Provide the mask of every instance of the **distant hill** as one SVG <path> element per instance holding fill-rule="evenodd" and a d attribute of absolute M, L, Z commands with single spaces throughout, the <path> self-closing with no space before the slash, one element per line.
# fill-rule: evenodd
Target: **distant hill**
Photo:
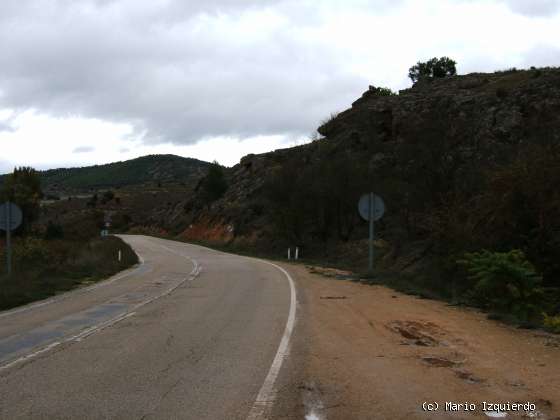
<path fill-rule="evenodd" d="M 77 168 L 60 168 L 40 172 L 44 193 L 54 193 L 84 191 L 101 188 L 112 188 L 133 185 L 139 185 L 149 182 L 187 182 L 197 180 L 206 173 L 207 167 L 211 164 L 200 160 L 172 155 L 149 155 L 126 161 L 122 161 L 108 164 Z"/>

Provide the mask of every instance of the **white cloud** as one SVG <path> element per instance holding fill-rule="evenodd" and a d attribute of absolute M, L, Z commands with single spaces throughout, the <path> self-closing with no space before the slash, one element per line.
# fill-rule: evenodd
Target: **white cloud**
<path fill-rule="evenodd" d="M 348 107 L 370 84 L 400 89 L 408 86 L 407 69 L 417 61 L 448 54 L 459 62 L 459 72 L 488 71 L 516 66 L 559 65 L 560 35 L 557 1 L 485 0 L 356 0 L 340 1 L 285 0 L 281 1 L 213 0 L 202 2 L 127 0 L 53 0 L 48 6 L 38 0 L 4 0 L 0 20 L 0 107 L 0 141 L 8 162 L 31 163 L 44 167 L 61 163 L 82 164 L 111 161 L 158 150 L 233 163 L 245 153 L 285 146 L 313 131 L 325 116 Z M 80 147 L 96 148 L 86 153 L 75 153 Z"/>

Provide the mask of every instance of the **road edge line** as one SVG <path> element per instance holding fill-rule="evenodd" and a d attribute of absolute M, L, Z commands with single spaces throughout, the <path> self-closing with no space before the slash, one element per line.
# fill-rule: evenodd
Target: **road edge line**
<path fill-rule="evenodd" d="M 267 418 L 268 411 L 275 401 L 275 391 L 274 386 L 283 363 L 288 353 L 291 338 L 294 329 L 296 318 L 296 313 L 297 297 L 295 283 L 289 273 L 283 268 L 278 265 L 268 261 L 255 258 L 246 257 L 249 259 L 273 266 L 284 274 L 288 280 L 290 288 L 290 309 L 284 332 L 277 351 L 267 375 L 260 389 L 256 399 L 247 417 L 247 420 L 262 420 Z"/>

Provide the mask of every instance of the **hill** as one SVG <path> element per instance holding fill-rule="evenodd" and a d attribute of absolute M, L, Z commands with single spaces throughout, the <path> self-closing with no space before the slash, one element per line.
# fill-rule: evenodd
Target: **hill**
<path fill-rule="evenodd" d="M 364 268 L 367 255 L 367 224 L 359 218 L 356 208 L 359 195 L 373 190 L 384 198 L 388 212 L 375 228 L 381 239 L 377 243 L 377 268 L 399 276 L 413 276 L 421 289 L 442 290 L 449 295 L 469 284 L 449 280 L 461 277 L 457 260 L 467 252 L 485 249 L 504 252 L 520 248 L 544 276 L 544 285 L 560 286 L 560 196 L 558 192 L 560 175 L 560 69 L 549 68 L 465 75 L 418 83 L 394 96 L 379 96 L 372 87 L 348 108 L 317 129 L 323 137 L 309 144 L 259 155 L 249 155 L 228 171 L 229 187 L 222 198 L 208 205 L 200 201 L 195 194 L 180 206 L 181 210 L 161 215 L 162 227 L 181 238 L 284 255 L 287 246 L 299 246 L 303 255 L 357 270 Z"/>
<path fill-rule="evenodd" d="M 58 194 L 65 193 L 87 192 L 103 188 L 113 188 L 134 185 L 140 185 L 149 182 L 194 182 L 204 175 L 210 163 L 195 159 L 181 157 L 173 155 L 149 155 L 131 160 L 79 168 L 66 168 L 54 169 L 40 172 L 43 190 L 46 193 Z"/>

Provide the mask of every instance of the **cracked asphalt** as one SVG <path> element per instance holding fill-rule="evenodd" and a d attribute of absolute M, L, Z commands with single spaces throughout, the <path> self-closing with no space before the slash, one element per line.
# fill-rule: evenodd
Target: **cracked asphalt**
<path fill-rule="evenodd" d="M 270 368 L 286 325 L 290 303 L 289 285 L 282 273 L 273 267 L 253 259 L 227 254 L 192 245 L 143 236 L 123 236 L 146 261 L 125 277 L 89 290 L 77 290 L 52 303 L 13 313 L 0 313 L 0 419 L 245 419 Z M 195 278 L 193 274 L 197 264 L 201 271 Z"/>

